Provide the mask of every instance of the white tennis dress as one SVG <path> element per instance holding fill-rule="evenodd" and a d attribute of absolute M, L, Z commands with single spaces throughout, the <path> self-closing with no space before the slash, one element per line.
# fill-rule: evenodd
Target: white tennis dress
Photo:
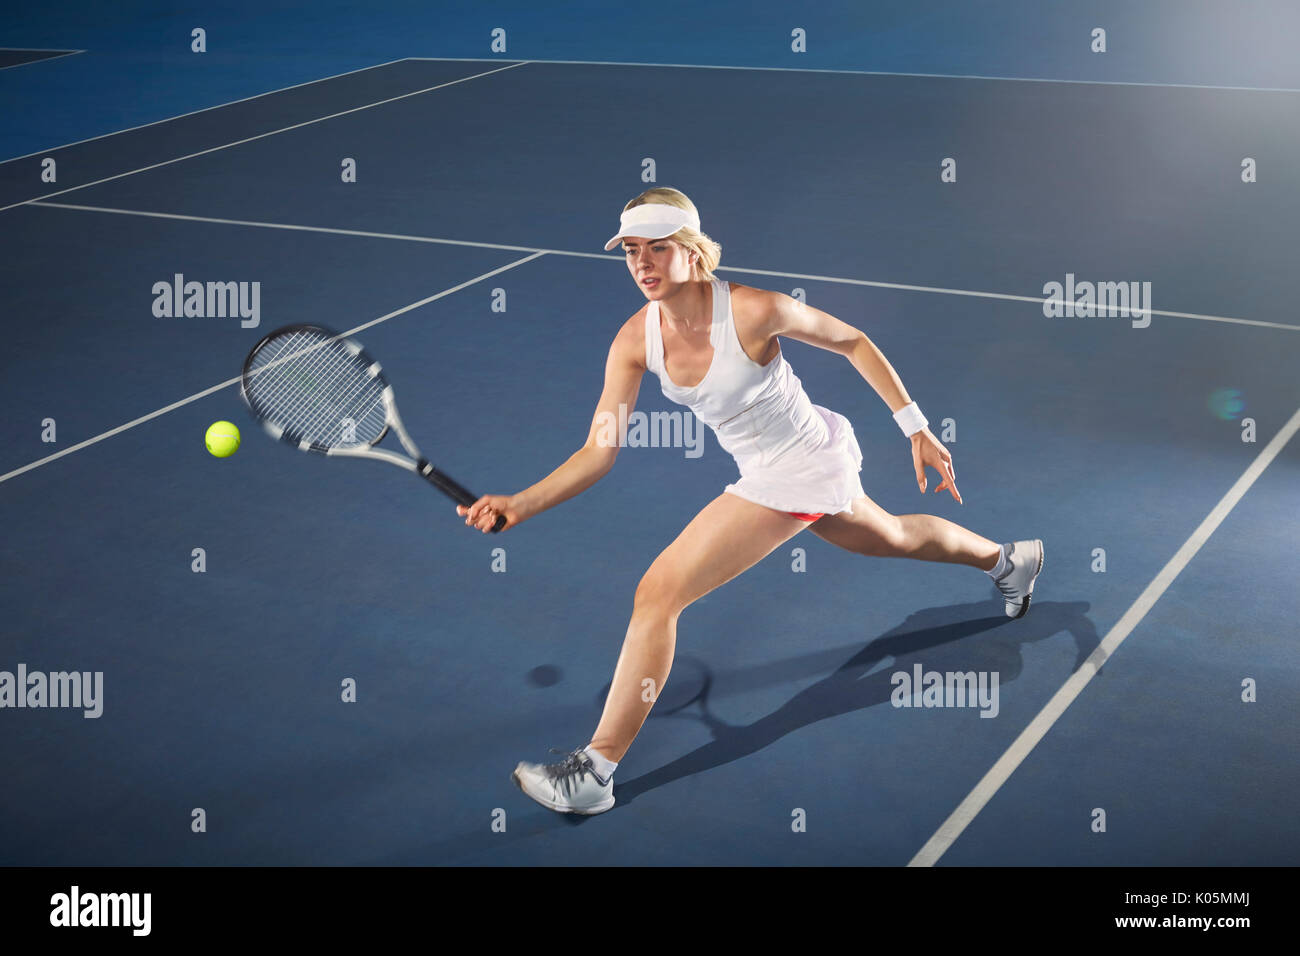
<path fill-rule="evenodd" d="M 665 369 L 659 302 L 651 301 L 647 306 L 645 327 L 647 367 L 658 376 L 664 396 L 686 407 L 713 430 L 721 446 L 735 458 L 741 478 L 723 490 L 760 505 L 782 511 L 831 514 L 851 511 L 853 500 L 865 494 L 859 476 L 863 458 L 849 420 L 834 411 L 812 404 L 782 351 L 764 367 L 755 362 L 743 351 L 734 323 L 729 282 L 712 279 L 713 314 L 709 338 L 715 353 L 704 380 L 688 389 L 674 384 Z"/>

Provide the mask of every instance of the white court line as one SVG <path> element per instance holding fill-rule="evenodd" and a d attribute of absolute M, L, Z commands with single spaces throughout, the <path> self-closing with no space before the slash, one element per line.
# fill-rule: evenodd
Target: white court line
<path fill-rule="evenodd" d="M 913 291 L 1034 303 L 1039 305 L 1050 304 L 1061 305 L 1072 304 L 1061 300 L 1046 300 L 1042 297 L 987 292 L 853 279 L 814 275 L 805 275 L 737 267 L 721 267 L 716 271 L 732 271 L 753 274 L 874 287 L 908 291 Z M 1300 326 L 1258 320 L 1203 314 L 1158 310 L 1152 309 L 1149 314 L 1154 315 L 1266 327 L 1295 331 L 1300 331 Z"/>
<path fill-rule="evenodd" d="M 30 203 L 90 187 L 194 158 L 340 117 L 479 78 L 527 64 L 526 61 L 512 64 L 482 73 L 449 81 L 427 88 L 411 92 L 259 134 L 231 142 L 110 176 L 1 207 L 0 212 Z"/>
<path fill-rule="evenodd" d="M 346 76 L 403 62 L 407 58 L 401 58 L 285 87 L 259 94 L 176 115 L 136 126 L 121 129 L 65 144 L 46 148 L 18 156 L 10 157 L 0 161 L 0 165 L 39 155 L 43 155 L 66 148 L 176 120 L 270 95 Z"/>
<path fill-rule="evenodd" d="M 349 229 L 208 217 L 183 214 L 166 213 L 33 200 L 27 205 L 71 210 L 218 224 L 341 235 L 353 237 L 385 239 L 511 251 L 534 252 L 604 259 L 616 258 L 602 253 L 580 253 L 513 245 L 438 238 L 407 234 L 399 234 Z"/>
<path fill-rule="evenodd" d="M 932 866 L 954 842 L 1027 756 L 1165 592 L 1265 469 L 1300 428 L 1299 408 L 1251 464 L 1109 632 L 1080 668 L 1070 677 L 908 864 L 912 866 Z"/>
<path fill-rule="evenodd" d="M 199 392 L 72 446 L 18 468 L 0 476 L 1 483 L 116 435 L 230 386 L 239 384 L 241 377 L 235 377 Z M 432 295 L 362 324 L 341 334 L 345 336 L 351 336 L 400 315 L 452 294 L 472 285 L 538 258 L 544 253 L 537 252 Z"/>
<path fill-rule="evenodd" d="M 539 64 L 644 67 L 775 72 L 816 73 L 870 76 L 890 76 L 924 78 L 1071 84 L 1080 85 L 1124 86 L 1256 92 L 1297 93 L 1300 89 L 1192 84 L 1066 79 L 1056 78 L 920 73 L 819 68 L 771 67 L 725 65 L 653 63 L 625 61 L 595 61 L 531 59 L 530 63 Z M 421 57 L 407 57 L 414 61 L 450 61 L 481 62 L 483 58 Z"/>
<path fill-rule="evenodd" d="M 54 53 L 59 55 L 38 58 L 20 63 L 16 63 L 0 67 L 0 71 L 35 65 L 40 63 L 44 63 L 69 56 L 86 52 L 82 50 L 48 50 L 17 48 L 0 48 L 0 52 L 35 52 Z"/>
<path fill-rule="evenodd" d="M 610 261 L 623 261 L 622 257 L 599 253 L 588 253 L 554 249 L 447 239 L 415 235 L 220 218 L 32 200 L 27 205 L 80 211 L 272 229 L 450 245 L 511 251 L 535 252 L 558 256 L 600 259 Z M 1046 301 L 1041 297 L 892 283 L 888 282 L 724 266 L 716 270 L 820 282 L 1034 303 L 1041 306 Z M 1300 331 L 1300 326 L 1259 320 L 1203 314 L 1157 310 L 1150 310 L 1153 315 Z M 1056 305 L 1068 303 L 1052 300 Z"/>

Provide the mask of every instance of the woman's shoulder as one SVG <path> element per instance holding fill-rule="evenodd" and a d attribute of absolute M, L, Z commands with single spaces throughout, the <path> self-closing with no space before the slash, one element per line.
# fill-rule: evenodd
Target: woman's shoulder
<path fill-rule="evenodd" d="M 733 310 L 737 303 L 751 308 L 764 306 L 775 293 L 768 290 L 752 287 L 727 280 L 733 301 Z"/>
<path fill-rule="evenodd" d="M 761 327 L 772 313 L 774 292 L 729 282 L 733 315 L 736 322 L 748 328 Z"/>

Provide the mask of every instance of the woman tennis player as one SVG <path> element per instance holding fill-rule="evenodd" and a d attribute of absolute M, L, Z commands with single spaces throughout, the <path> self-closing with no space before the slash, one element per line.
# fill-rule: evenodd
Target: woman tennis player
<path fill-rule="evenodd" d="M 893 368 L 864 332 L 786 295 L 716 279 L 721 247 L 702 232 L 696 206 L 677 189 L 656 187 L 629 201 L 606 251 L 621 243 L 629 270 L 648 302 L 620 328 L 608 353 L 604 386 L 586 444 L 544 479 L 515 495 L 483 495 L 471 507 L 457 506 L 467 524 L 485 532 L 504 514 L 508 529 L 588 489 L 612 468 L 624 435 L 610 442 L 607 422 L 628 420 L 646 370 L 657 374 L 663 393 L 707 423 L 739 466 L 740 478 L 700 511 L 646 571 L 635 592 L 633 612 L 599 725 L 589 744 L 555 765 L 519 764 L 511 777 L 525 794 L 554 811 L 597 814 L 614 806 L 613 776 L 666 683 L 674 657 L 677 619 L 686 607 L 749 568 L 805 528 L 854 554 L 965 564 L 988 573 L 1003 594 L 1008 617 L 1026 613 L 1044 554 L 1040 539 L 998 544 L 938 516 L 888 514 L 865 494 L 859 478 L 862 457 L 851 424 L 844 416 L 812 403 L 782 353 L 778 337 L 785 336 L 844 356 L 888 405 L 909 443 L 920 492 L 927 488 L 926 467 L 936 470 L 942 479 L 935 492 L 946 490 L 960 503 L 951 455 L 933 434 Z"/>

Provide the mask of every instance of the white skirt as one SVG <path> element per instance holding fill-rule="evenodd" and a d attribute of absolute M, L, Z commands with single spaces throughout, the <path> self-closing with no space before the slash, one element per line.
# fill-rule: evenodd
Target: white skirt
<path fill-rule="evenodd" d="M 813 451 L 790 454 L 778 463 L 763 465 L 737 460 L 741 475 L 738 481 L 725 487 L 724 491 L 763 506 L 785 512 L 838 514 L 851 511 L 854 500 L 865 495 L 859 476 L 862 462 L 862 455 L 851 424 L 843 415 L 814 404 L 813 407 L 827 424 L 828 439 Z"/>

